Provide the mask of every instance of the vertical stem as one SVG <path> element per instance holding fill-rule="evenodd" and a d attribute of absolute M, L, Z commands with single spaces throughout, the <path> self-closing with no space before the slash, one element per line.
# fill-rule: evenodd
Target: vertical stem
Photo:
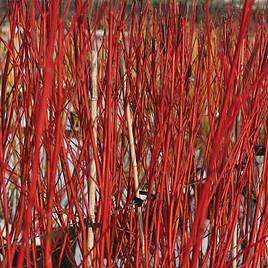
<path fill-rule="evenodd" d="M 235 258 L 237 255 L 237 237 L 238 225 L 236 222 L 233 236 L 233 242 L 232 257 L 236 259 L 233 259 L 232 266 L 232 268 L 236 268 L 237 266 L 237 259 Z"/>
<path fill-rule="evenodd" d="M 91 54 L 92 58 L 92 83 L 91 106 L 91 114 L 93 125 L 93 133 L 95 144 L 97 144 L 97 124 L 96 120 L 97 114 L 97 101 L 98 97 L 97 88 L 97 49 L 94 49 Z M 96 165 L 94 157 L 90 168 L 90 173 L 91 179 L 89 187 L 89 206 L 90 216 L 93 224 L 95 221 L 95 208 L 96 186 Z M 89 227 L 88 234 L 88 247 L 89 253 L 91 250 L 91 252 L 88 259 L 88 267 L 92 267 L 93 263 L 94 256 L 93 252 L 94 244 L 94 235 L 92 227 Z"/>
<path fill-rule="evenodd" d="M 127 122 L 129 137 L 131 156 L 131 160 L 133 168 L 134 185 L 135 189 L 135 196 L 140 199 L 139 188 L 138 171 L 137 167 L 136 156 L 134 138 L 132 124 L 132 120 L 131 113 L 129 105 L 129 103 L 127 103 L 126 111 L 127 115 Z M 142 215 L 141 207 L 137 207 L 138 213 L 138 218 L 140 233 L 141 241 L 141 245 L 143 258 L 144 260 L 145 254 L 145 244 L 144 233 Z M 127 84 L 126 81 L 126 77 L 124 80 L 124 94 L 126 98 L 126 88 Z M 122 61 L 122 64 L 123 74 L 126 74 L 126 70 L 124 61 Z"/>
<path fill-rule="evenodd" d="M 131 157 L 132 164 L 133 168 L 134 184 L 135 190 L 135 194 L 137 198 L 140 198 L 139 191 L 138 173 L 137 166 L 135 148 L 134 139 L 132 125 L 132 121 L 131 114 L 129 106 L 129 104 L 127 104 L 127 121 L 129 136 L 130 143 Z M 141 244 L 143 256 L 145 254 L 144 241 L 144 236 L 143 225 L 142 216 L 141 207 L 138 207 L 138 217 L 140 230 L 141 240 Z"/>
<path fill-rule="evenodd" d="M 237 241 L 238 223 L 236 223 L 233 236 L 232 247 L 232 257 L 234 258 L 232 264 L 232 268 L 236 268 L 237 266 L 237 258 L 236 260 L 238 246 Z M 241 130 L 241 112 L 239 112 L 236 118 L 235 127 L 235 142 L 237 142 L 239 138 Z M 241 72 L 243 68 L 244 50 L 244 39 L 242 45 L 241 50 L 241 54 L 239 70 Z M 240 76 L 240 82 L 239 80 L 238 91 L 242 86 L 242 76 Z M 240 92 L 236 92 L 237 95 L 241 93 Z M 239 174 L 238 173 L 236 177 L 238 178 Z M 235 192 L 238 190 L 235 188 Z M 235 185 L 233 186 L 236 187 L 237 186 Z"/>

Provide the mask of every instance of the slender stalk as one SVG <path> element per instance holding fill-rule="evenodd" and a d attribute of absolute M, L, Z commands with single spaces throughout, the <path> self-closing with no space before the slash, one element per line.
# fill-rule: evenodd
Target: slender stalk
<path fill-rule="evenodd" d="M 136 158 L 135 144 L 133 132 L 132 120 L 129 102 L 128 101 L 126 108 L 127 122 L 129 138 L 129 143 L 131 155 L 131 159 L 133 170 L 133 175 L 135 191 L 135 196 L 140 199 L 140 193 L 139 195 L 140 188 L 138 176 L 138 170 Z M 137 210 L 138 216 L 138 220 L 140 235 L 142 252 L 143 256 L 143 261 L 145 257 L 145 242 L 143 224 L 142 214 L 141 207 L 138 207 Z M 126 99 L 127 97 L 127 77 L 125 77 L 124 80 L 124 95 Z M 124 61 L 122 59 L 122 66 L 123 74 L 126 75 L 126 70 Z"/>
<path fill-rule="evenodd" d="M 232 267 L 235 268 L 237 267 L 237 261 L 238 245 L 237 241 L 238 227 L 238 223 L 236 223 L 233 236 L 232 249 L 232 256 L 233 258 Z M 239 112 L 236 118 L 235 127 L 235 142 L 238 142 L 240 136 L 241 130 L 241 112 Z M 243 62 L 244 56 L 244 40 L 241 49 L 240 61 L 239 59 L 240 64 L 238 66 L 239 72 L 241 72 L 243 71 L 243 67 L 244 61 Z M 236 90 L 236 94 L 240 94 L 240 89 L 242 86 L 242 77 L 241 77 L 238 82 L 238 86 L 237 84 L 238 89 Z M 238 175 L 238 171 L 236 171 L 236 182 L 234 183 L 235 191 L 237 191 L 237 181 L 239 177 Z M 240 157 L 237 158 L 240 159 Z"/>
<path fill-rule="evenodd" d="M 98 67 L 97 62 L 97 50 L 93 48 L 91 56 L 92 68 L 92 82 L 91 105 L 91 113 L 93 128 L 93 133 L 95 144 L 97 144 L 97 102 L 98 98 L 97 85 Z M 96 166 L 94 156 L 93 158 L 90 169 L 90 176 L 91 178 L 89 186 L 89 205 L 90 217 L 93 224 L 95 223 L 95 210 L 96 188 L 96 183 L 97 177 L 96 170 Z M 92 267 L 94 259 L 94 235 L 93 228 L 89 226 L 88 233 L 88 251 L 92 253 L 89 254 L 88 263 L 88 267 Z"/>

